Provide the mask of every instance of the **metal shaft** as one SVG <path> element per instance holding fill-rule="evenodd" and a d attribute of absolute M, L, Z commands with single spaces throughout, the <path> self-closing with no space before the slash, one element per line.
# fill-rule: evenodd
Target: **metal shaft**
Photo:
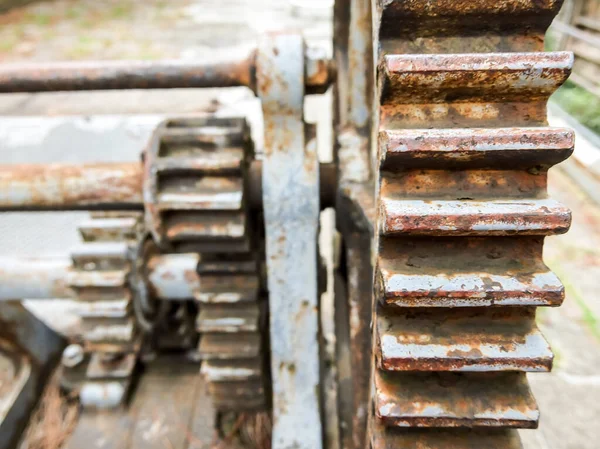
<path fill-rule="evenodd" d="M 68 258 L 52 258 L 0 257 L 0 300 L 68 298 L 75 297 L 74 292 L 69 288 L 67 280 L 72 261 Z"/>
<path fill-rule="evenodd" d="M 229 58 L 218 61 L 186 61 L 174 60 L 152 61 L 102 61 L 66 62 L 39 64 L 3 64 L 0 68 L 0 93 L 99 90 L 136 89 L 203 88 L 244 86 L 253 87 L 254 58 L 252 53 L 240 56 L 225 52 Z"/>
<path fill-rule="evenodd" d="M 139 162 L 130 163 L 74 164 L 34 164 L 0 165 L 0 211 L 83 210 L 144 210 L 142 190 L 143 168 Z M 321 207 L 331 207 L 335 201 L 336 172 L 334 164 L 320 164 L 321 180 Z M 251 204 L 258 209 L 262 206 L 262 161 L 256 161 L 251 164 L 250 171 L 249 194 Z"/>
<path fill-rule="evenodd" d="M 140 163 L 103 163 L 101 164 L 25 164 L 0 166 L 0 210 L 67 210 L 90 209 L 130 210 L 143 208 L 142 187 L 142 169 Z"/>
<path fill-rule="evenodd" d="M 77 292 L 70 286 L 78 282 L 73 282 L 80 272 L 73 268 L 73 261 L 67 257 L 50 258 L 12 257 L 0 257 L 0 301 L 23 299 L 49 299 L 58 298 L 63 299 L 78 298 Z M 193 299 L 194 289 L 199 289 L 201 280 L 196 270 L 199 262 L 199 254 L 176 254 L 178 255 L 156 256 L 151 258 L 148 262 L 149 275 L 147 281 L 158 299 Z M 108 281 L 114 276 L 114 272 L 110 271 L 93 272 L 96 282 L 102 284 L 102 277 Z"/>

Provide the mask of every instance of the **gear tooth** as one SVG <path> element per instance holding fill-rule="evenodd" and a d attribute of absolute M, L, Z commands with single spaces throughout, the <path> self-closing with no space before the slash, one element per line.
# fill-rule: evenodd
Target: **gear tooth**
<path fill-rule="evenodd" d="M 395 313 L 387 309 L 379 312 L 377 323 L 377 358 L 379 368 L 386 371 L 509 371 L 542 372 L 551 370 L 553 356 L 549 345 L 533 321 L 534 312 L 517 309 L 499 310 L 490 309 L 482 311 L 469 309 L 439 310 L 415 313 L 404 309 Z"/>
<path fill-rule="evenodd" d="M 396 427 L 496 427 L 519 428 L 537 428 L 539 412 L 526 380 L 524 373 L 390 373 L 378 370 L 375 375 L 376 396 L 374 401 L 375 415 L 384 425 Z"/>
<path fill-rule="evenodd" d="M 563 161 L 572 154 L 574 147 L 574 133 L 570 129 L 541 127 L 540 128 L 452 129 L 382 130 L 379 137 L 382 156 L 381 170 L 410 169 L 528 169 L 538 166 L 547 168 Z"/>
<path fill-rule="evenodd" d="M 381 225 L 381 235 L 386 236 L 406 235 L 413 236 L 492 236 L 515 235 L 553 235 L 565 233 L 571 225 L 571 215 L 569 210 L 556 201 L 547 199 L 537 200 L 527 199 L 523 200 L 507 199 L 482 201 L 464 200 L 411 200 L 401 199 L 392 194 L 381 199 L 380 205 Z"/>
<path fill-rule="evenodd" d="M 202 363 L 201 372 L 209 382 L 227 382 L 246 381 L 254 379 L 259 379 L 262 375 L 262 368 L 260 360 L 257 358 L 231 361 L 233 360 L 209 360 Z"/>
<path fill-rule="evenodd" d="M 570 211 L 547 197 L 547 170 L 571 155 L 575 138 L 570 130 L 547 127 L 546 104 L 551 94 L 568 78 L 574 57 L 567 52 L 543 53 L 543 36 L 560 5 L 555 1 L 525 2 L 517 0 L 459 2 L 378 0 L 374 12 L 375 35 L 380 39 L 377 58 L 379 107 L 376 242 L 373 392 L 370 443 L 374 449 L 446 447 L 460 449 L 476 445 L 497 448 L 520 448 L 517 434 L 496 428 L 537 428 L 539 414 L 524 373 L 550 371 L 553 357 L 548 344 L 535 324 L 535 306 L 558 306 L 564 299 L 564 287 L 542 261 L 543 237 L 567 232 L 571 221 Z M 483 428 L 468 431 L 457 427 Z"/>
<path fill-rule="evenodd" d="M 257 303 L 249 302 L 251 303 L 233 304 L 223 304 L 207 305 L 201 308 L 197 322 L 197 328 L 200 333 L 234 333 L 257 332 L 260 330 L 260 309 Z"/>
<path fill-rule="evenodd" d="M 382 239 L 376 270 L 379 300 L 383 305 L 413 308 L 479 307 L 496 306 L 559 306 L 564 298 L 564 289 L 557 276 L 548 269 L 542 260 L 542 240 L 538 237 L 507 238 L 503 237 L 480 238 L 466 237 L 429 237 L 423 238 Z"/>
<path fill-rule="evenodd" d="M 261 349 L 260 333 L 233 334 L 223 333 L 210 333 L 204 335 L 200 342 L 199 349 L 204 360 L 250 359 L 259 357 Z"/>
<path fill-rule="evenodd" d="M 83 222 L 79 226 L 79 231 L 82 237 L 85 242 L 115 242 L 136 240 L 141 224 L 138 212 L 137 217 L 130 214 L 124 214 L 121 217 L 114 214 L 109 214 L 105 216 L 94 213 L 92 218 Z"/>

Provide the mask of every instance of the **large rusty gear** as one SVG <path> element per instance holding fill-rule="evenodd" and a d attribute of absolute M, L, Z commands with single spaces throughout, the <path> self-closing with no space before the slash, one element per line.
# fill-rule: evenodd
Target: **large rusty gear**
<path fill-rule="evenodd" d="M 251 210 L 247 193 L 249 166 L 255 155 L 249 127 L 244 118 L 216 116 L 209 114 L 203 117 L 171 119 L 158 126 L 146 155 L 146 222 L 155 240 L 164 251 L 174 253 L 193 253 L 198 255 L 195 272 L 199 281 L 192 294 L 200 309 L 196 321 L 196 329 L 200 334 L 199 355 L 202 360 L 201 373 L 205 378 L 216 410 L 261 409 L 267 404 L 264 384 L 265 344 L 265 300 L 261 278 L 262 240 L 260 232 L 260 215 Z"/>
<path fill-rule="evenodd" d="M 370 442 L 372 448 L 520 448 L 520 441 L 513 428 L 536 428 L 540 416 L 524 373 L 550 371 L 553 355 L 535 323 L 535 307 L 560 305 L 564 297 L 563 285 L 542 261 L 543 237 L 567 232 L 571 212 L 546 196 L 547 169 L 568 157 L 573 149 L 573 132 L 546 126 L 546 101 L 567 78 L 573 60 L 570 53 L 543 53 L 543 34 L 560 7 L 560 1 L 393 1 L 376 1 L 375 35 L 379 42 L 377 60 L 378 169 L 377 194 L 375 292 L 373 331 L 374 358 Z"/>

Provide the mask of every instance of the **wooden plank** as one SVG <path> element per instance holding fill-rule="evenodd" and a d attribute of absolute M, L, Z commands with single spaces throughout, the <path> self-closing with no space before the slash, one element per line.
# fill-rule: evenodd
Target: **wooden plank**
<path fill-rule="evenodd" d="M 82 412 L 75 430 L 64 449 L 80 449 L 84 448 L 105 449 L 129 449 L 129 444 L 131 433 L 135 419 L 135 414 L 125 410 L 103 411 L 102 412 L 86 411 Z"/>
<path fill-rule="evenodd" d="M 211 398 L 208 393 L 207 388 L 202 376 L 198 376 L 196 392 L 194 400 L 195 406 L 189 423 L 190 435 L 186 449 L 211 449 L 219 446 L 217 442 L 218 438 L 216 427 L 216 413 L 213 407 Z"/>
<path fill-rule="evenodd" d="M 160 360 L 150 365 L 142 376 L 138 390 L 136 391 L 132 407 L 137 409 L 137 419 L 132 433 L 130 449 L 186 449 L 192 437 L 189 424 L 196 404 L 196 393 L 200 377 L 198 364 L 186 364 L 179 360 L 174 361 Z"/>

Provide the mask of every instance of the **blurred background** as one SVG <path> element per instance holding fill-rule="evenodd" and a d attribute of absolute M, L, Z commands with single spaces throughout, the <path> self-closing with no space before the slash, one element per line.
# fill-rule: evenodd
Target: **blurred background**
<path fill-rule="evenodd" d="M 600 0 L 566 0 L 546 39 L 547 50 L 568 50 L 576 53 L 573 77 L 553 96 L 549 110 L 550 125 L 575 128 L 577 137 L 574 157 L 550 171 L 550 194 L 573 210 L 573 226 L 567 235 L 547 238 L 545 261 L 566 285 L 567 301 L 558 309 L 538 308 L 539 325 L 555 350 L 555 366 L 552 374 L 532 375 L 530 381 L 542 413 L 540 431 L 521 431 L 526 449 L 598 449 L 600 438 L 600 269 Z M 332 0 L 49 0 L 0 0 L 0 62 L 70 60 L 189 58 L 216 56 L 222 49 L 245 45 L 263 32 L 275 28 L 302 29 L 309 42 L 331 51 L 332 25 Z M 0 104 L 0 163 L 67 161 L 120 161 L 135 160 L 154 126 L 164 115 L 201 110 L 211 104 L 246 115 L 252 123 L 257 144 L 261 144 L 260 106 L 249 92 L 242 88 L 223 90 L 72 93 L 6 95 Z M 0 250 L 3 254 L 62 255 L 79 240 L 75 228 L 83 214 L 79 213 L 14 214 L 0 215 Z M 308 98 L 306 109 L 307 120 L 319 125 L 320 158 L 325 161 L 331 157 L 331 102 L 327 95 Z M 76 332 L 77 323 L 64 301 L 29 304 L 44 320 L 65 333 Z M 332 229 L 331 216 L 324 216 L 325 229 Z"/>

